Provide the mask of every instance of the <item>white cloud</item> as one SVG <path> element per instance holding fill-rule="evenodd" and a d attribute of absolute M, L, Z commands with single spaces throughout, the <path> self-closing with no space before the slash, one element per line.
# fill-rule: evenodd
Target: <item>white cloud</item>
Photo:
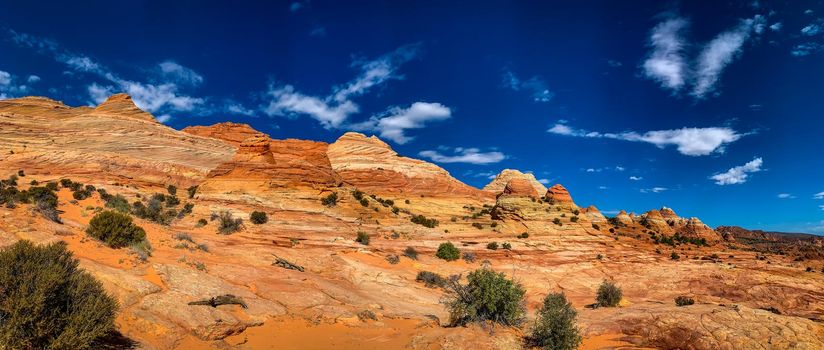
<path fill-rule="evenodd" d="M 234 114 L 238 114 L 251 116 L 255 114 L 255 111 L 248 108 L 238 103 L 229 103 L 226 107 L 226 111 L 227 111 Z"/>
<path fill-rule="evenodd" d="M 822 210 L 824 210 L 824 205 L 819 205 L 819 208 Z"/>
<path fill-rule="evenodd" d="M 648 45 L 652 47 L 652 51 L 644 62 L 643 67 L 645 75 L 649 78 L 658 81 L 663 87 L 675 90 L 679 89 L 685 84 L 687 69 L 684 56 L 685 42 L 683 35 L 689 24 L 687 20 L 680 18 L 671 18 L 661 23 L 654 27 L 651 33 Z"/>
<path fill-rule="evenodd" d="M 685 36 L 689 23 L 686 19 L 678 17 L 671 17 L 655 26 L 651 32 L 648 45 L 652 49 L 642 65 L 644 76 L 659 83 L 664 88 L 677 92 L 688 86 L 692 87 L 690 94 L 694 97 L 700 99 L 715 91 L 716 86 L 724 69 L 741 53 L 743 45 L 749 40 L 753 33 L 758 34 L 762 33 L 766 26 L 765 16 L 757 15 L 751 18 L 742 19 L 738 25 L 732 29 L 719 34 L 703 47 L 692 68 L 689 63 L 687 48 L 691 46 Z"/>
<path fill-rule="evenodd" d="M 24 95 L 30 92 L 29 86 L 17 83 L 18 78 L 10 73 L 0 70 L 0 94 L 2 94 L 2 99 L 17 97 Z"/>
<path fill-rule="evenodd" d="M 193 70 L 170 60 L 168 60 L 158 64 L 161 73 L 172 81 L 185 84 L 199 85 L 203 82 L 204 78 L 199 74 Z"/>
<path fill-rule="evenodd" d="M 35 75 L 29 75 L 27 78 L 27 82 L 30 83 L 35 83 L 40 81 L 41 79 L 39 76 Z"/>
<path fill-rule="evenodd" d="M 453 150 L 454 155 L 444 155 L 437 151 L 431 150 L 427 150 L 419 152 L 419 156 L 431 159 L 436 162 L 445 163 L 459 163 L 482 164 L 486 164 L 497 163 L 507 158 L 503 153 L 497 151 L 487 152 L 482 152 L 477 148 L 464 148 L 458 147 Z"/>
<path fill-rule="evenodd" d="M 303 8 L 306 5 L 302 2 L 292 2 L 289 7 L 291 12 L 296 12 Z"/>
<path fill-rule="evenodd" d="M 809 55 L 820 51 L 824 49 L 824 45 L 814 42 L 808 42 L 795 45 L 791 51 L 791 55 L 797 57 L 801 57 Z"/>
<path fill-rule="evenodd" d="M 165 123 L 171 120 L 173 118 L 168 114 L 164 114 L 159 116 L 158 117 L 157 115 L 156 120 L 161 123 Z"/>
<path fill-rule="evenodd" d="M 723 153 L 725 145 L 738 140 L 745 135 L 737 133 L 735 130 L 725 127 L 691 128 L 685 128 L 669 130 L 648 131 L 644 133 L 630 131 L 619 133 L 604 133 L 575 129 L 563 124 L 555 124 L 548 132 L 560 135 L 591 138 L 605 138 L 636 142 L 643 142 L 652 144 L 660 148 L 672 145 L 676 146 L 678 151 L 682 154 L 690 156 L 701 156 L 716 153 Z"/>
<path fill-rule="evenodd" d="M 652 187 L 654 188 L 644 189 L 640 189 L 640 192 L 643 193 L 660 193 L 668 190 L 668 188 L 662 187 Z"/>
<path fill-rule="evenodd" d="M 171 61 L 165 61 L 159 65 L 162 80 L 156 83 L 140 82 L 126 79 L 111 71 L 90 57 L 63 49 L 54 41 L 25 34 L 11 31 L 13 41 L 19 45 L 32 48 L 41 53 L 51 55 L 56 60 L 66 65 L 75 72 L 92 73 L 107 81 L 108 85 L 102 85 L 95 82 L 88 85 L 87 90 L 91 99 L 97 103 L 101 103 L 109 95 L 115 92 L 124 92 L 132 96 L 135 103 L 139 108 L 155 113 L 169 111 L 191 111 L 205 102 L 203 98 L 196 98 L 180 93 L 178 84 L 184 76 L 190 81 L 202 81 L 202 77 L 192 70 Z"/>
<path fill-rule="evenodd" d="M 769 26 L 770 30 L 777 32 L 781 30 L 783 26 L 783 25 L 780 21 Z"/>
<path fill-rule="evenodd" d="M 801 29 L 801 34 L 808 36 L 814 36 L 820 33 L 821 32 L 821 28 L 822 27 L 817 24 L 809 24 Z"/>
<path fill-rule="evenodd" d="M 439 103 L 416 102 L 407 108 L 394 107 L 390 109 L 382 116 L 376 116 L 367 121 L 352 125 L 350 126 L 357 130 L 374 130 L 379 131 L 380 137 L 389 139 L 399 144 L 405 144 L 414 138 L 405 134 L 405 130 L 424 128 L 427 122 L 441 121 L 451 118 L 451 109 Z"/>
<path fill-rule="evenodd" d="M 334 87 L 330 95 L 323 97 L 307 95 L 298 91 L 291 85 L 271 85 L 268 92 L 271 99 L 263 108 L 264 113 L 270 116 L 283 116 L 306 115 L 320 122 L 323 127 L 328 129 L 342 127 L 350 116 L 360 111 L 359 107 L 351 98 L 362 95 L 373 88 L 391 80 L 404 79 L 397 71 L 401 65 L 418 56 L 420 44 L 401 46 L 396 50 L 371 61 L 357 60 L 351 65 L 361 71 L 357 78 L 343 85 Z"/>
<path fill-rule="evenodd" d="M 824 199 L 824 192 L 821 192 L 817 193 L 813 195 L 814 199 Z"/>
<path fill-rule="evenodd" d="M 7 72 L 3 71 L 0 71 L 0 86 L 6 86 L 11 84 L 11 74 Z"/>
<path fill-rule="evenodd" d="M 534 76 L 526 80 L 519 79 L 510 69 L 505 69 L 502 77 L 504 86 L 514 91 L 518 91 L 523 90 L 529 93 L 535 102 L 548 102 L 556 95 L 550 91 L 545 81 L 540 76 Z"/>
<path fill-rule="evenodd" d="M 741 166 L 737 166 L 730 169 L 725 172 L 716 174 L 710 177 L 710 179 L 715 180 L 716 185 L 721 185 L 742 184 L 746 182 L 750 173 L 760 172 L 764 161 L 759 157 Z"/>
<path fill-rule="evenodd" d="M 749 38 L 752 32 L 761 33 L 766 20 L 761 16 L 756 16 L 752 19 L 742 20 L 740 24 L 736 28 L 722 33 L 717 36 L 704 47 L 698 59 L 698 65 L 696 69 L 696 80 L 691 94 L 698 98 L 702 98 L 709 93 L 713 92 L 723 70 L 739 55 L 744 44 Z"/>
<path fill-rule="evenodd" d="M 605 190 L 609 188 L 606 186 L 599 186 L 598 189 L 603 190 Z"/>
<path fill-rule="evenodd" d="M 635 176 L 630 176 L 629 179 L 634 181 L 638 181 L 643 179 L 643 177 Z"/>
<path fill-rule="evenodd" d="M 782 199 L 791 199 L 796 198 L 796 197 L 790 194 L 786 193 L 781 193 L 777 195 L 777 198 Z"/>
<path fill-rule="evenodd" d="M 550 183 L 550 180 L 545 178 L 540 178 L 542 179 L 538 179 L 538 182 L 542 184 L 546 185 Z"/>

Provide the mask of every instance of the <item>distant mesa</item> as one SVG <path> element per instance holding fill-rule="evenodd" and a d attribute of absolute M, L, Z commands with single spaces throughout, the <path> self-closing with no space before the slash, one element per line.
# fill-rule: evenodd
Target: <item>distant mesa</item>
<path fill-rule="evenodd" d="M 506 185 L 513 179 L 521 179 L 525 180 L 540 194 L 546 193 L 547 189 L 544 185 L 539 182 L 532 173 L 524 173 L 518 170 L 512 169 L 504 169 L 489 183 L 482 189 L 485 191 L 489 191 L 498 194 L 504 191 Z"/>

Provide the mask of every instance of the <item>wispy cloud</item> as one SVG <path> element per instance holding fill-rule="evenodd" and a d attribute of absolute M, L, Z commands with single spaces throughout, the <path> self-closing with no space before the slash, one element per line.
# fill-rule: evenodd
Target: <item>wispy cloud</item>
<path fill-rule="evenodd" d="M 716 174 L 710 177 L 710 179 L 714 180 L 717 185 L 743 184 L 748 180 L 749 174 L 753 173 L 760 172 L 764 161 L 759 157 L 743 165 L 731 168 L 725 172 Z"/>
<path fill-rule="evenodd" d="M 186 84 L 199 84 L 204 79 L 192 70 L 172 61 L 164 61 L 158 65 L 158 73 L 155 77 L 157 81 L 149 82 L 134 81 L 122 77 L 87 55 L 76 53 L 62 48 L 56 41 L 10 30 L 9 32 L 13 41 L 20 46 L 31 48 L 42 54 L 50 55 L 57 61 L 66 65 L 72 72 L 93 74 L 107 82 L 100 84 L 93 82 L 86 87 L 92 101 L 99 103 L 111 94 L 117 92 L 124 92 L 131 95 L 137 106 L 152 113 L 160 113 L 170 111 L 191 111 L 204 104 L 205 99 L 189 96 L 181 93 L 179 84 L 185 81 Z"/>
<path fill-rule="evenodd" d="M 271 98 L 263 108 L 263 112 L 270 116 L 285 116 L 306 115 L 320 122 L 323 127 L 328 129 L 341 127 L 350 116 L 360 111 L 359 106 L 351 99 L 362 95 L 374 88 L 391 80 L 398 80 L 403 79 L 403 75 L 399 74 L 398 70 L 401 65 L 417 57 L 420 51 L 420 44 L 405 45 L 392 52 L 373 60 L 355 60 L 352 65 L 360 71 L 359 76 L 347 83 L 333 88 L 332 93 L 326 96 L 312 96 L 299 92 L 291 85 L 280 85 L 272 84 L 266 94 Z"/>
<path fill-rule="evenodd" d="M 792 199 L 797 198 L 791 194 L 785 193 L 781 193 L 777 195 L 777 198 L 782 199 Z"/>
<path fill-rule="evenodd" d="M 660 193 L 668 190 L 668 188 L 662 187 L 652 187 L 654 188 L 640 189 L 641 194 L 642 193 Z"/>
<path fill-rule="evenodd" d="M 538 76 L 534 76 L 526 80 L 523 80 L 515 75 L 513 71 L 505 68 L 502 76 L 503 84 L 504 86 L 514 91 L 525 91 L 529 93 L 534 102 L 548 102 L 556 95 L 550 91 L 544 79 Z"/>
<path fill-rule="evenodd" d="M 438 151 L 432 150 L 427 150 L 419 152 L 419 156 L 427 158 L 440 163 L 459 163 L 482 164 L 487 164 L 496 163 L 506 159 L 506 155 L 498 151 L 484 152 L 477 148 L 465 148 L 459 147 L 451 150 L 452 155 L 446 155 L 442 154 Z"/>
<path fill-rule="evenodd" d="M 405 134 L 405 130 L 424 128 L 428 122 L 442 121 L 451 118 L 451 109 L 439 103 L 416 102 L 407 108 L 393 107 L 383 114 L 372 118 L 363 122 L 351 125 L 349 126 L 356 130 L 370 130 L 379 131 L 380 137 L 389 139 L 399 144 L 405 144 L 414 138 Z"/>
<path fill-rule="evenodd" d="M 629 179 L 635 181 L 639 181 L 643 179 L 643 177 L 637 176 L 630 176 Z"/>
<path fill-rule="evenodd" d="M 668 146 L 676 146 L 678 151 L 682 154 L 690 156 L 703 156 L 715 153 L 722 153 L 726 145 L 739 139 L 746 134 L 741 134 L 730 128 L 724 127 L 692 128 L 686 128 L 667 130 L 648 131 L 643 133 L 628 131 L 617 133 L 605 133 L 576 129 L 564 124 L 558 123 L 547 131 L 551 133 L 568 136 L 590 138 L 604 138 L 635 142 L 643 142 L 652 144 L 660 148 L 664 148 Z"/>
<path fill-rule="evenodd" d="M 698 99 L 702 99 L 716 91 L 716 87 L 725 68 L 739 56 L 745 43 L 755 34 L 763 33 L 766 23 L 765 16 L 757 15 L 751 18 L 742 19 L 737 26 L 719 34 L 704 46 L 693 64 L 689 59 L 687 49 L 692 46 L 686 37 L 686 32 L 689 26 L 689 20 L 676 16 L 671 16 L 654 27 L 651 31 L 648 46 L 652 49 L 642 65 L 643 73 L 647 78 L 657 81 L 664 88 L 671 90 L 676 93 L 687 87 L 691 87 L 689 94 Z"/>
<path fill-rule="evenodd" d="M 803 57 L 824 50 L 824 45 L 816 42 L 806 42 L 795 45 L 791 51 L 791 55 L 797 57 Z"/>
<path fill-rule="evenodd" d="M 824 191 L 822 192 L 820 192 L 813 195 L 813 198 L 816 199 L 824 199 Z"/>
<path fill-rule="evenodd" d="M 802 35 L 810 36 L 814 36 L 820 33 L 821 33 L 822 29 L 820 25 L 814 23 L 806 26 L 801 29 L 800 31 Z"/>
<path fill-rule="evenodd" d="M 18 82 L 20 79 L 8 72 L 0 70 L 0 99 L 5 99 L 13 97 L 18 97 L 24 95 L 30 91 L 30 87 L 23 83 Z M 38 80 L 32 81 L 28 78 L 27 81 L 31 82 L 35 82 Z"/>
<path fill-rule="evenodd" d="M 593 173 L 599 173 L 605 171 L 615 171 L 620 172 L 625 170 L 626 169 L 622 166 L 618 165 L 619 166 L 610 167 L 590 168 L 583 169 L 586 171 L 584 172 Z"/>
<path fill-rule="evenodd" d="M 551 181 L 550 179 L 544 178 L 540 178 L 542 179 L 538 179 L 538 182 L 545 185 L 549 184 Z"/>

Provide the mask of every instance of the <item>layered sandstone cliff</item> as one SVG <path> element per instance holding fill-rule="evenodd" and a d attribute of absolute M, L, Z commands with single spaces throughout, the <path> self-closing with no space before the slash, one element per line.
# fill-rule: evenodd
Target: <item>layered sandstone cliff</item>
<path fill-rule="evenodd" d="M 496 194 L 501 193 L 509 182 L 514 179 L 521 179 L 527 181 L 530 186 L 536 191 L 541 194 L 546 194 L 547 188 L 537 180 L 533 174 L 528 172 L 524 173 L 514 169 L 504 169 L 489 183 L 483 187 L 483 191 L 489 191 Z"/>

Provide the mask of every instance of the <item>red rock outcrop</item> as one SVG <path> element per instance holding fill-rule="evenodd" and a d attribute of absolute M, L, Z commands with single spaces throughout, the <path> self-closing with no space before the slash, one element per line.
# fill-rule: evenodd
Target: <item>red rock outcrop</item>
<path fill-rule="evenodd" d="M 144 111 L 139 108 L 135 104 L 131 97 L 128 94 L 122 93 L 112 95 L 101 104 L 94 108 L 91 114 L 100 115 L 104 115 L 112 117 L 125 117 L 154 122 L 158 122 L 151 114 Z"/>
<path fill-rule="evenodd" d="M 532 173 L 525 173 L 512 169 L 504 169 L 489 183 L 482 189 L 485 191 L 489 191 L 497 194 L 501 193 L 509 182 L 514 179 L 522 179 L 528 181 L 531 186 L 540 194 L 546 193 L 547 189 L 544 185 L 539 182 Z"/>
<path fill-rule="evenodd" d="M 633 219 L 623 210 L 622 210 L 615 216 L 615 220 L 620 223 L 624 225 L 629 225 L 633 223 Z"/>
<path fill-rule="evenodd" d="M 497 196 L 499 197 L 503 196 L 524 197 L 538 198 L 540 195 L 528 180 L 521 178 L 513 178 L 506 184 L 502 192 Z"/>
<path fill-rule="evenodd" d="M 563 185 L 559 184 L 555 184 L 547 190 L 545 197 L 547 201 L 551 204 L 556 205 L 576 207 L 571 196 L 568 191 Z"/>
<path fill-rule="evenodd" d="M 590 205 L 589 207 L 580 209 L 584 213 L 586 218 L 593 223 L 599 224 L 607 222 L 606 218 L 594 205 Z"/>
<path fill-rule="evenodd" d="M 374 136 L 368 137 L 362 134 L 348 131 L 335 142 L 329 145 L 328 154 L 332 167 L 339 176 L 347 183 L 369 193 L 388 194 L 422 195 L 436 197 L 459 197 L 492 198 L 492 194 L 469 186 L 452 177 L 447 171 L 431 163 L 398 155 L 389 145 Z"/>
<path fill-rule="evenodd" d="M 183 129 L 180 131 L 194 135 L 213 138 L 221 140 L 231 144 L 238 148 L 243 141 L 253 136 L 264 136 L 268 138 L 268 135 L 265 134 L 254 129 L 247 124 L 226 122 L 205 126 L 190 126 Z"/>
<path fill-rule="evenodd" d="M 683 226 L 676 228 L 675 232 L 682 236 L 692 238 L 704 238 L 709 243 L 715 243 L 721 240 L 723 238 L 717 232 L 702 222 L 697 217 L 689 218 Z"/>

